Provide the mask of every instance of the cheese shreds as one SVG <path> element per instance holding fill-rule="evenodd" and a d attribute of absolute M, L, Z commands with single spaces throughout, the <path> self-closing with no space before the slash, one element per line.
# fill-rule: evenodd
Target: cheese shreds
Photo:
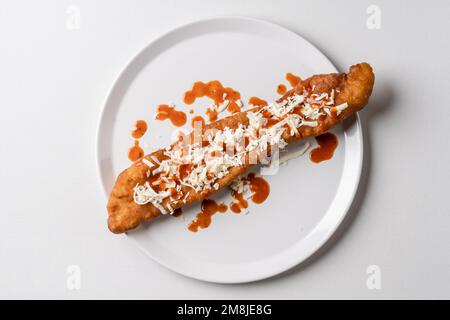
<path fill-rule="evenodd" d="M 303 155 L 309 149 L 311 145 L 310 143 L 306 141 L 300 149 L 293 152 L 286 152 L 281 154 L 280 156 L 279 163 L 282 164 L 286 163 L 291 160 L 299 157 Z"/>
<path fill-rule="evenodd" d="M 300 125 L 303 126 L 316 127 L 318 126 L 318 122 L 316 121 L 302 121 Z"/>
<path fill-rule="evenodd" d="M 180 144 L 164 148 L 165 160 L 160 161 L 153 155 L 149 158 L 156 163 L 157 167 L 150 172 L 157 179 L 152 182 L 158 192 L 147 182 L 134 188 L 134 202 L 140 205 L 151 203 L 164 214 L 173 212 L 174 208 L 166 200 L 165 209 L 162 201 L 171 195 L 169 189 L 178 191 L 177 198 L 185 204 L 191 191 L 200 192 L 207 190 L 218 190 L 220 186 L 218 180 L 229 174 L 230 169 L 243 165 L 246 158 L 254 152 L 261 158 L 270 147 L 285 148 L 287 144 L 283 137 L 286 133 L 291 136 L 299 134 L 299 128 L 303 126 L 317 127 L 319 117 L 323 115 L 331 115 L 330 108 L 336 108 L 337 115 L 348 107 L 347 102 L 334 107 L 334 90 L 329 93 L 315 94 L 305 91 L 301 94 L 296 93 L 279 102 L 271 103 L 257 111 L 247 111 L 248 125 L 241 123 L 235 128 L 226 127 L 207 137 L 207 145 L 197 142 L 186 145 Z M 246 184 L 241 179 L 231 183 L 230 188 L 239 193 L 246 192 Z M 211 107 L 219 113 L 225 111 L 231 101 L 225 99 L 221 104 Z M 186 163 L 192 166 L 186 171 L 181 178 L 180 167 Z M 144 157 L 142 162 L 153 169 L 153 163 Z M 269 127 L 265 126 L 269 120 L 275 120 L 274 124 Z M 182 186 L 192 189 L 184 194 Z M 305 152 L 310 145 L 305 143 L 305 149 L 300 152 Z M 242 102 L 238 100 L 236 104 L 242 107 Z M 294 112 L 295 108 L 300 112 Z"/>
<path fill-rule="evenodd" d="M 338 115 L 349 106 L 348 105 L 345 101 L 345 103 L 343 103 L 335 107 L 335 108 L 337 111 L 337 115 Z"/>
<path fill-rule="evenodd" d="M 154 166 L 153 163 L 152 163 L 147 159 L 145 157 L 143 158 L 142 159 L 142 163 L 143 163 L 149 167 L 150 167 L 150 168 Z"/>
<path fill-rule="evenodd" d="M 152 204 L 160 210 L 162 214 L 166 214 L 167 212 L 161 204 L 163 199 L 170 195 L 167 193 L 156 193 L 147 181 L 144 185 L 136 185 L 134 189 L 134 202 L 139 205 L 144 205 L 148 203 Z"/>
<path fill-rule="evenodd" d="M 190 194 L 190 190 L 189 193 L 188 191 L 182 201 L 183 201 L 185 204 Z"/>
<path fill-rule="evenodd" d="M 160 162 L 156 156 L 152 155 L 150 157 L 154 162 L 155 163 L 159 165 L 160 165 Z"/>

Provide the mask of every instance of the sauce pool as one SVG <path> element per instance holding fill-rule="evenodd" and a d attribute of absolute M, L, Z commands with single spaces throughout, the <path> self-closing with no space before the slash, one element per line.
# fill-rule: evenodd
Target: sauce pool
<path fill-rule="evenodd" d="M 232 88 L 230 87 L 224 87 L 220 81 L 214 80 L 208 82 L 204 82 L 198 81 L 193 84 L 192 88 L 184 93 L 183 102 L 189 105 L 193 104 L 196 100 L 198 98 L 206 97 L 212 100 L 216 106 L 220 105 L 222 103 L 226 100 L 228 100 L 229 104 L 227 107 L 227 111 L 232 114 L 242 111 L 237 102 L 240 98 L 240 93 Z M 206 109 L 206 115 L 210 122 L 216 121 L 218 117 L 217 111 L 210 108 Z"/>
<path fill-rule="evenodd" d="M 206 114 L 210 122 L 216 121 L 218 117 L 218 112 L 215 110 L 213 110 L 209 108 L 206 110 Z"/>
<path fill-rule="evenodd" d="M 244 198 L 244 194 L 243 193 L 239 193 L 235 191 L 232 191 L 232 196 L 234 199 L 233 203 L 229 205 L 232 212 L 237 213 L 241 213 L 244 209 L 248 208 L 248 201 Z"/>
<path fill-rule="evenodd" d="M 188 230 L 192 232 L 196 232 L 200 229 L 207 228 L 211 223 L 211 217 L 218 212 L 223 213 L 227 211 L 228 207 L 224 203 L 217 204 L 214 200 L 208 199 L 204 199 L 201 206 L 202 208 L 201 212 L 199 212 L 194 220 L 188 225 Z"/>
<path fill-rule="evenodd" d="M 135 140 L 134 142 L 134 146 L 129 149 L 128 156 L 129 160 L 133 161 L 133 162 L 139 159 L 144 156 L 144 152 L 142 148 L 141 148 L 139 144 L 139 140 Z"/>
<path fill-rule="evenodd" d="M 241 109 L 238 104 L 235 101 L 231 101 L 227 108 L 227 111 L 231 114 L 237 113 L 241 111 Z"/>
<path fill-rule="evenodd" d="M 198 81 L 193 84 L 192 89 L 185 92 L 183 100 L 186 104 L 190 105 L 194 103 L 197 98 L 207 97 L 214 101 L 214 105 L 218 105 L 225 100 L 234 101 L 240 99 L 240 93 L 237 91 L 229 87 L 224 87 L 221 82 L 217 80 L 213 80 L 206 83 Z"/>
<path fill-rule="evenodd" d="M 259 204 L 260 204 L 266 200 L 270 192 L 270 186 L 268 182 L 263 178 L 261 177 L 257 177 L 254 173 L 250 173 L 247 178 L 249 182 L 250 186 L 250 190 L 252 194 L 251 199 L 254 203 Z"/>
<path fill-rule="evenodd" d="M 242 179 L 244 184 L 248 184 L 251 194 L 250 199 L 256 204 L 261 204 L 266 200 L 270 193 L 270 186 L 268 182 L 264 178 L 257 176 L 253 173 L 249 173 L 247 177 Z M 231 211 L 235 213 L 240 213 L 245 210 L 248 206 L 248 201 L 244 197 L 244 193 L 239 193 L 233 190 L 231 194 L 234 200 L 230 205 Z"/>
<path fill-rule="evenodd" d="M 148 128 L 146 121 L 142 120 L 137 120 L 135 124 L 135 128 L 132 132 L 131 134 L 134 139 L 139 139 L 143 137 L 146 132 Z"/>
<path fill-rule="evenodd" d="M 300 77 L 293 74 L 289 72 L 288 72 L 285 77 L 288 82 L 290 83 L 291 87 L 295 87 L 301 80 L 301 78 Z"/>
<path fill-rule="evenodd" d="M 281 95 L 284 95 L 287 91 L 287 87 L 283 84 L 279 84 L 277 87 L 277 93 Z"/>
<path fill-rule="evenodd" d="M 310 157 L 311 161 L 315 163 L 319 163 L 323 161 L 331 159 L 338 144 L 338 138 L 333 134 L 328 132 L 323 134 L 316 137 L 315 138 L 319 146 L 310 151 Z"/>
<path fill-rule="evenodd" d="M 162 104 L 157 107 L 157 112 L 156 119 L 162 121 L 168 119 L 169 119 L 174 126 L 179 127 L 183 126 L 186 122 L 187 118 L 186 114 L 182 111 L 176 110 L 175 107 L 170 106 L 166 104 Z"/>
<path fill-rule="evenodd" d="M 254 97 L 254 96 L 249 99 L 248 104 L 250 104 L 256 106 L 266 106 L 268 105 L 267 101 L 264 100 L 257 97 Z"/>

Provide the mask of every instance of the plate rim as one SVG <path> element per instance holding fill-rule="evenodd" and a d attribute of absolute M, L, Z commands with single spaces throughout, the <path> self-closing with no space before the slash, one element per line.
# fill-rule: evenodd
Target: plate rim
<path fill-rule="evenodd" d="M 356 163 L 357 167 L 353 169 L 355 176 L 351 190 L 348 190 L 348 199 L 340 217 L 327 232 L 326 235 L 305 253 L 290 263 L 278 268 L 273 268 L 261 273 L 242 277 L 233 277 L 227 276 L 220 279 L 216 277 L 204 276 L 183 271 L 182 268 L 177 268 L 164 261 L 144 248 L 136 239 L 125 233 L 126 237 L 131 240 L 143 253 L 159 264 L 172 271 L 187 277 L 202 281 L 227 284 L 248 283 L 270 278 L 287 271 L 301 264 L 313 255 L 328 242 L 347 216 L 350 209 L 354 201 L 360 182 L 362 172 L 364 153 L 364 138 L 360 115 L 357 113 L 349 119 L 345 120 L 344 124 L 352 121 L 356 132 L 357 146 L 359 151 L 358 158 Z M 101 133 L 107 110 L 114 91 L 134 61 L 140 57 L 146 50 L 157 42 L 170 35 L 180 31 L 185 28 L 200 24 L 212 23 L 225 20 L 236 20 L 264 24 L 269 27 L 273 28 L 277 28 L 282 32 L 287 32 L 300 38 L 308 45 L 313 48 L 321 54 L 333 68 L 337 73 L 338 70 L 327 56 L 307 39 L 301 35 L 279 24 L 265 20 L 251 17 L 236 15 L 226 15 L 197 20 L 177 26 L 151 40 L 141 49 L 129 59 L 125 65 L 115 77 L 103 101 L 102 108 L 97 123 L 95 151 L 95 157 L 97 172 L 104 199 L 108 200 L 108 189 L 102 175 L 102 166 L 100 156 Z M 337 190 L 339 189 L 343 178 L 342 174 L 338 184 Z M 320 223 L 321 219 L 318 224 L 309 232 L 311 233 Z M 346 130 L 344 130 L 345 139 L 347 140 Z M 343 174 L 346 161 L 344 159 Z M 330 209 L 330 206 L 326 211 L 324 217 Z M 334 198 L 330 204 L 334 203 Z M 291 246 L 295 246 L 296 242 Z"/>

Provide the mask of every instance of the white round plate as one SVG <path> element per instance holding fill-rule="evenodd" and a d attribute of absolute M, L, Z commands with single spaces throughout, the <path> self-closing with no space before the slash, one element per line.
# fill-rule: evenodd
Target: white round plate
<path fill-rule="evenodd" d="M 187 230 L 187 226 L 199 210 L 199 205 L 190 206 L 180 218 L 164 217 L 146 224 L 126 234 L 150 257 L 172 270 L 192 278 L 221 283 L 238 283 L 254 281 L 274 276 L 302 262 L 322 246 L 338 227 L 349 209 L 358 185 L 362 164 L 362 137 L 359 118 L 355 116 L 333 130 L 340 140 L 334 156 L 331 160 L 317 164 L 311 162 L 307 154 L 280 167 L 278 174 L 264 177 L 270 182 L 271 194 L 261 206 L 250 203 L 249 214 L 235 214 L 230 211 L 213 216 L 211 226 L 196 233 Z M 99 124 L 97 147 L 98 165 L 101 181 L 106 194 L 111 190 L 117 175 L 130 164 L 126 153 L 133 143 L 130 133 L 137 119 L 145 119 L 150 126 L 141 143 L 147 153 L 168 144 L 175 129 L 168 121 L 154 121 L 157 104 L 172 102 L 186 112 L 192 107 L 182 105 L 182 95 L 196 81 L 220 80 L 225 86 L 230 86 L 241 92 L 243 102 L 251 96 L 257 96 L 270 101 L 277 99 L 276 88 L 279 83 L 286 83 L 284 76 L 288 71 L 306 78 L 312 74 L 338 72 L 331 62 L 317 49 L 299 35 L 277 25 L 255 19 L 236 17 L 225 17 L 195 22 L 176 29 L 155 40 L 134 57 L 118 78 L 108 96 Z M 201 98 L 195 105 L 196 114 L 202 114 L 209 102 Z M 225 191 L 212 198 L 229 203 L 229 192 Z M 295 149 L 295 145 L 287 148 Z"/>

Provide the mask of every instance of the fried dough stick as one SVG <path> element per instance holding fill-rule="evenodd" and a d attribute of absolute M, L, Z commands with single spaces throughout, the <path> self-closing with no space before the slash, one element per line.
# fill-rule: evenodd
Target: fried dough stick
<path fill-rule="evenodd" d="M 346 102 L 348 106 L 343 111 L 322 116 L 317 120 L 318 124 L 316 127 L 306 126 L 300 126 L 295 135 L 290 135 L 286 129 L 282 136 L 287 143 L 322 134 L 364 107 L 367 103 L 372 91 L 374 83 L 374 76 L 371 66 L 365 62 L 351 67 L 348 73 L 316 75 L 300 82 L 296 87 L 289 91 L 276 102 L 280 102 L 295 94 L 301 94 L 306 89 L 316 94 L 329 93 L 333 90 L 335 91 L 334 102 L 335 107 Z M 107 206 L 109 216 L 108 221 L 108 227 L 114 233 L 122 233 L 137 227 L 141 222 L 150 220 L 161 215 L 161 211 L 151 203 L 141 205 L 134 202 L 134 189 L 138 184 L 142 184 L 149 179 L 148 174 L 149 168 L 141 159 L 135 162 L 119 175 L 110 196 Z M 217 180 L 218 188 L 205 189 L 198 192 L 189 187 L 183 185 L 181 190 L 185 198 L 185 202 L 172 203 L 170 198 L 164 199 L 161 206 L 176 209 L 180 207 L 206 198 L 221 189 L 227 186 L 234 180 L 250 168 L 253 165 L 245 162 L 242 166 L 231 167 L 225 176 Z M 227 127 L 235 130 L 240 124 L 248 125 L 247 111 L 243 111 L 204 126 L 203 131 L 211 129 L 222 130 Z M 144 157 L 148 159 L 165 159 L 163 148 Z M 256 112 L 264 107 L 256 107 L 249 111 Z"/>

